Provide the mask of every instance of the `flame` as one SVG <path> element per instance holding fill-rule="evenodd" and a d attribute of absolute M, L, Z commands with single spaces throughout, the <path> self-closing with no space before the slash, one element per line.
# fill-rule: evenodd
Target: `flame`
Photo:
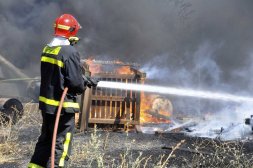
<path fill-rule="evenodd" d="M 152 122 L 152 116 L 146 113 L 146 111 L 151 109 L 152 107 L 152 103 L 151 103 L 153 98 L 150 94 L 150 96 L 144 96 L 147 95 L 143 92 L 141 92 L 141 98 L 140 113 L 140 122 L 143 123 L 148 122 Z"/>
<path fill-rule="evenodd" d="M 150 94 L 145 94 L 143 91 L 141 94 L 141 103 L 140 118 L 140 122 L 143 123 L 170 123 L 170 118 L 168 118 L 172 115 L 172 111 L 173 111 L 171 102 L 167 99 L 159 97 L 158 95 Z"/>
<path fill-rule="evenodd" d="M 86 64 L 90 65 L 89 66 L 89 69 L 92 74 L 100 73 L 102 71 L 102 67 L 101 64 L 96 64 L 94 63 L 94 59 L 90 58 L 86 60 L 85 59 Z"/>
<path fill-rule="evenodd" d="M 134 72 L 131 68 L 130 66 L 122 65 L 121 66 L 119 65 L 124 63 L 118 60 L 111 61 L 111 63 L 115 64 L 116 65 L 112 65 L 110 70 L 106 69 L 108 70 L 106 72 L 103 68 L 103 65 L 95 62 L 95 60 L 91 58 L 90 58 L 86 60 L 85 59 L 86 65 L 87 63 L 89 65 L 89 69 L 92 74 L 101 73 L 108 73 L 125 74 L 134 74 Z"/>
<path fill-rule="evenodd" d="M 100 69 L 102 69 L 100 64 L 95 64 L 91 63 L 90 65 L 89 63 L 89 70 L 90 70 L 92 74 L 94 74 L 102 72 L 102 70 Z"/>
<path fill-rule="evenodd" d="M 120 67 L 115 69 L 116 73 L 121 74 L 134 74 L 133 70 L 131 70 L 130 66 L 122 66 Z"/>

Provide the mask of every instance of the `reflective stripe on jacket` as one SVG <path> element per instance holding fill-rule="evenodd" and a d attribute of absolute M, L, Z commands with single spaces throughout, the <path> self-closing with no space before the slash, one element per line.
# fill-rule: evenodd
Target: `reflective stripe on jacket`
<path fill-rule="evenodd" d="M 82 94 L 85 88 L 84 84 L 80 62 L 80 58 L 79 54 L 73 46 L 69 45 L 65 45 L 63 46 L 52 46 L 54 47 L 47 46 L 44 48 L 41 57 L 41 84 L 39 102 L 39 108 L 44 112 L 51 114 L 55 114 L 59 105 L 60 98 L 63 91 L 65 87 L 68 87 L 69 89 L 68 93 L 64 101 L 63 107 L 63 111 L 69 113 L 79 112 L 79 105 L 76 101 L 77 94 Z"/>

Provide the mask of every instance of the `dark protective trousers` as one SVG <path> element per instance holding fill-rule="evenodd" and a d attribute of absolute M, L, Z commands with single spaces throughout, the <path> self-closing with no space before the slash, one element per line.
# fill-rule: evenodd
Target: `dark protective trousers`
<path fill-rule="evenodd" d="M 41 134 L 36 145 L 34 153 L 28 166 L 28 168 L 40 168 L 45 167 L 50 168 L 51 160 L 51 149 L 54 126 L 56 116 L 51 114 L 44 113 L 42 112 L 43 121 L 42 126 Z M 66 167 L 67 161 L 68 161 L 71 150 L 71 146 L 73 135 L 75 124 L 75 114 L 73 113 L 64 113 L 64 114 L 60 116 L 59 124 L 58 129 L 56 141 L 55 154 L 55 167 Z"/>

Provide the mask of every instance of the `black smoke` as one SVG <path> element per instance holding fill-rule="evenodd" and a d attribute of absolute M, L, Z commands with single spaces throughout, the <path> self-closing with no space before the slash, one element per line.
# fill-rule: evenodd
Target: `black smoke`
<path fill-rule="evenodd" d="M 15 65 L 32 77 L 39 75 L 39 63 L 41 48 L 52 38 L 53 30 L 52 26 L 55 18 L 63 13 L 71 13 L 78 19 L 83 28 L 79 34 L 82 39 L 78 46 L 83 58 L 91 56 L 97 59 L 119 59 L 123 61 L 140 63 L 150 79 L 157 84 L 168 85 L 180 87 L 189 87 L 198 89 L 229 92 L 235 94 L 251 95 L 253 88 L 253 82 L 251 75 L 253 70 L 252 65 L 253 52 L 252 48 L 253 40 L 253 0 L 247 0 L 153 0 L 112 0 L 108 1 L 98 0 L 68 0 L 60 1 L 38 0 L 0 1 L 0 53 Z"/>

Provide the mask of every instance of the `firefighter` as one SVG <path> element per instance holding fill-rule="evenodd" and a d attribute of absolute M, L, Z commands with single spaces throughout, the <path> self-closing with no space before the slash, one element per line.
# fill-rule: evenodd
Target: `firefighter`
<path fill-rule="evenodd" d="M 86 86 L 96 86 L 96 81 L 92 80 L 88 80 L 82 76 L 82 73 L 79 54 L 73 45 L 79 40 L 76 36 L 81 27 L 77 20 L 71 14 L 63 14 L 55 20 L 54 27 L 54 37 L 52 41 L 44 47 L 41 56 L 41 82 L 39 100 L 39 108 L 41 111 L 43 120 L 41 134 L 36 145 L 34 153 L 28 166 L 28 168 L 35 168 L 50 167 L 51 161 L 51 149 L 54 126 L 56 115 L 62 93 L 65 87 L 68 87 L 68 92 L 64 101 L 59 123 L 56 141 L 55 154 L 55 167 L 65 167 L 70 155 L 72 141 L 75 124 L 75 113 L 79 111 L 79 104 L 77 103 L 76 96 L 84 92 Z"/>

